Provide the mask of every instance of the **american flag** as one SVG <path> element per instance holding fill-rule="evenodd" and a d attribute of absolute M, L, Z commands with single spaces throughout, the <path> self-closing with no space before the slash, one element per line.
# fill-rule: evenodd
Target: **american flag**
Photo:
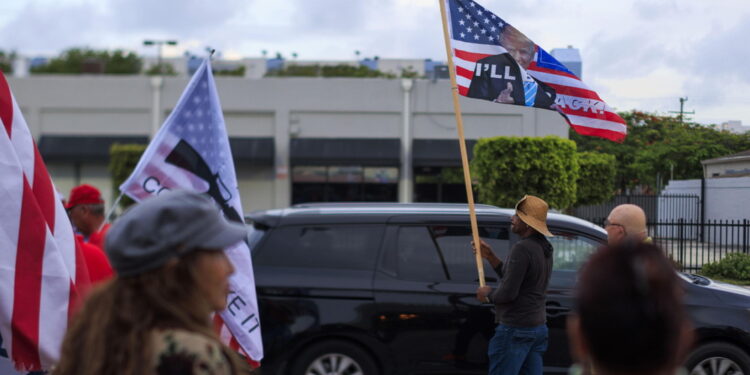
<path fill-rule="evenodd" d="M 233 159 L 222 111 L 210 63 L 207 58 L 196 71 L 173 110 L 145 151 L 133 172 L 120 187 L 121 191 L 138 202 L 165 190 L 180 189 L 206 193 L 221 207 L 227 219 L 242 222 L 242 204 L 240 199 Z M 214 316 L 213 321 L 216 330 L 223 342 L 244 355 L 255 368 L 263 356 L 263 350 L 252 263 L 248 246 L 243 242 L 227 249 L 226 252 L 236 271 L 230 278 L 230 293 L 226 310 Z"/>
<path fill-rule="evenodd" d="M 71 224 L 54 187 L 18 105 L 3 74 L 0 72 L 0 180 L 0 362 L 10 360 L 16 368 L 26 370 L 49 369 L 59 357 L 60 347 L 72 309 L 80 292 L 88 285 L 88 274 L 80 252 L 77 248 Z M 7 370 L 7 362 L 2 367 Z"/>
<path fill-rule="evenodd" d="M 534 57 L 525 69 L 532 77 L 552 88 L 556 94 L 555 102 L 556 110 L 562 114 L 572 128 L 580 134 L 601 137 L 621 143 L 627 134 L 627 126 L 623 119 L 592 90 L 573 73 L 538 45 L 534 44 Z M 451 46 L 456 72 L 456 79 L 459 93 L 464 96 L 468 96 L 470 86 L 476 72 L 482 71 L 477 66 L 477 61 L 487 57 L 509 53 L 501 44 L 501 33 L 510 26 L 502 19 L 472 0 L 444 0 L 446 5 Z M 525 67 L 520 66 L 522 73 Z"/>

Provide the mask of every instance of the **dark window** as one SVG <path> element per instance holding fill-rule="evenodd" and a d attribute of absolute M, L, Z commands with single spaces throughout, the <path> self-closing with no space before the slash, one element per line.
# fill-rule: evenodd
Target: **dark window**
<path fill-rule="evenodd" d="M 322 202 L 365 201 L 369 202 L 388 201 L 396 201 L 398 193 L 398 168 L 390 167 L 335 166 L 297 166 L 292 169 L 292 203 Z"/>
<path fill-rule="evenodd" d="M 555 236 L 548 238 L 554 249 L 553 254 L 554 263 L 553 264 L 553 269 L 558 270 L 567 270 L 576 271 L 587 261 L 589 257 L 598 247 L 602 245 L 599 241 L 573 233 L 557 230 L 553 228 L 552 232 Z"/>
<path fill-rule="evenodd" d="M 399 229 L 397 244 L 397 251 L 398 255 L 397 264 L 397 274 L 400 279 L 420 281 L 442 281 L 447 280 L 446 270 L 444 268 L 438 251 L 427 227 L 419 226 L 420 227 L 403 227 Z"/>
<path fill-rule="evenodd" d="M 470 226 L 434 226 L 406 226 L 399 229 L 397 244 L 398 258 L 396 262 L 398 278 L 407 280 L 430 281 L 436 282 L 448 280 L 458 282 L 475 282 L 478 277 L 475 260 L 470 244 L 472 236 Z M 509 250 L 509 239 L 507 227 L 480 227 L 480 237 L 491 245 L 497 256 L 503 259 Z M 486 277 L 496 277 L 489 265 L 485 260 L 484 265 Z"/>
<path fill-rule="evenodd" d="M 269 266 L 368 270 L 373 268 L 382 237 L 384 227 L 376 225 L 338 225 L 336 226 L 293 226 L 274 229 L 254 259 L 255 264 Z"/>
<path fill-rule="evenodd" d="M 475 256 L 471 248 L 472 235 L 470 226 L 431 226 L 430 228 L 447 265 L 451 281 L 460 282 L 475 282 L 478 278 Z M 501 259 L 505 259 L 509 249 L 509 235 L 507 227 L 479 227 L 479 236 L 492 247 L 495 254 Z M 484 260 L 484 271 L 486 277 L 497 277 L 488 262 Z"/>

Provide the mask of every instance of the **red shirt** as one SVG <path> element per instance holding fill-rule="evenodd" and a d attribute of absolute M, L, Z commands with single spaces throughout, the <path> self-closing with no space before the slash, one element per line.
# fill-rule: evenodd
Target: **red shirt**
<path fill-rule="evenodd" d="M 90 281 L 92 285 L 104 280 L 111 278 L 114 274 L 111 266 L 104 252 L 99 247 L 95 246 L 90 242 L 88 243 L 84 242 L 80 235 L 76 235 L 76 239 L 79 245 L 87 268 Z"/>
<path fill-rule="evenodd" d="M 91 234 L 88 238 L 88 243 L 98 247 L 99 249 L 103 250 L 106 236 L 106 234 L 111 225 L 107 223 L 102 226 L 100 230 Z"/>

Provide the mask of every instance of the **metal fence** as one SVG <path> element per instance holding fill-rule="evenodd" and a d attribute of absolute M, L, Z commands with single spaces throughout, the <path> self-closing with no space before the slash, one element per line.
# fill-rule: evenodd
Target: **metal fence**
<path fill-rule="evenodd" d="M 707 220 L 704 224 L 697 220 L 689 220 L 679 219 L 672 221 L 660 221 L 647 223 L 648 235 L 653 239 L 654 243 L 663 249 L 666 255 L 678 265 L 682 271 L 692 273 L 700 272 L 704 264 L 717 262 L 730 253 L 750 253 L 750 220 Z M 586 219 L 598 225 L 603 225 L 604 218 L 594 218 L 594 220 Z"/>
<path fill-rule="evenodd" d="M 708 220 L 704 223 L 697 221 L 680 220 L 669 222 L 657 222 L 648 225 L 650 235 L 656 244 L 661 247 L 670 258 L 680 265 L 684 272 L 699 272 L 704 264 L 716 262 L 720 260 L 730 253 L 748 253 L 750 249 L 750 220 L 744 219 L 742 220 Z"/>
<path fill-rule="evenodd" d="M 573 215 L 593 222 L 602 221 L 607 217 L 609 213 L 615 206 L 628 203 L 637 205 L 645 211 L 648 222 L 667 221 L 675 221 L 679 219 L 698 221 L 701 219 L 701 206 L 700 197 L 695 195 L 618 195 L 608 202 L 602 204 L 577 207 L 573 209 Z"/>
<path fill-rule="evenodd" d="M 579 207 L 573 210 L 574 215 L 601 226 L 611 210 L 619 204 L 631 203 L 640 206 L 646 213 L 648 225 L 648 234 L 683 271 L 692 273 L 699 272 L 704 264 L 716 262 L 731 253 L 750 253 L 750 220 L 708 220 L 702 221 L 700 197 L 695 195 L 621 195 L 606 203 L 600 205 Z"/>

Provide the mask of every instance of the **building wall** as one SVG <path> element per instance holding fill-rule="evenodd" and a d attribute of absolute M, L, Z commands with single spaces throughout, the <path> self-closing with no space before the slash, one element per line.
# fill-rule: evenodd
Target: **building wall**
<path fill-rule="evenodd" d="M 750 219 L 750 177 L 740 177 L 736 178 L 705 179 L 706 187 L 705 220 L 735 220 Z M 697 179 L 687 180 L 670 181 L 662 195 L 679 194 L 688 194 L 700 196 L 701 192 L 701 180 Z"/>
<path fill-rule="evenodd" d="M 706 164 L 704 178 L 711 178 L 741 174 L 750 174 L 750 159 L 743 160 L 729 161 L 713 164 Z"/>
<path fill-rule="evenodd" d="M 400 80 L 333 78 L 275 78 L 253 79 L 229 77 L 215 77 L 230 137 L 270 137 L 274 139 L 275 157 L 273 165 L 263 166 L 237 165 L 239 187 L 242 192 L 245 211 L 289 206 L 291 194 L 289 155 L 289 142 L 293 138 L 401 138 L 405 98 Z M 100 135 L 150 135 L 155 93 L 151 76 L 33 76 L 21 78 L 11 78 L 9 82 L 34 136 L 55 135 L 91 136 Z M 568 125 L 556 112 L 516 106 L 501 105 L 487 101 L 461 98 L 466 139 L 475 139 L 500 135 L 535 136 L 556 135 L 567 139 Z M 416 80 L 411 93 L 409 106 L 414 139 L 456 139 L 456 124 L 449 81 Z M 108 202 L 112 203 L 112 188 L 105 159 L 76 164 L 47 160 L 58 190 L 67 195 L 71 187 L 79 183 L 91 183 L 101 188 Z M 179 98 L 188 81 L 188 77 L 165 77 L 161 93 L 161 104 L 157 111 L 160 124 L 166 118 Z"/>

